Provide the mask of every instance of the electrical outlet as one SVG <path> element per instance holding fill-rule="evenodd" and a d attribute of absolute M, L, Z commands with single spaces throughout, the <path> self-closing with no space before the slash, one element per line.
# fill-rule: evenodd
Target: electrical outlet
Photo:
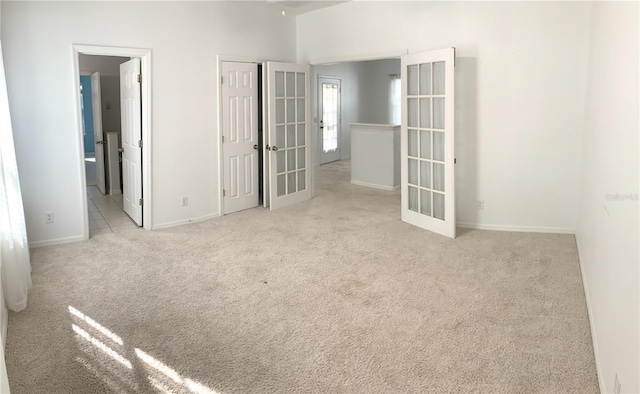
<path fill-rule="evenodd" d="M 615 374 L 614 389 L 614 394 L 620 394 L 621 392 L 621 384 L 618 377 L 617 373 Z"/>
<path fill-rule="evenodd" d="M 182 207 L 184 207 L 188 206 L 188 198 L 187 196 L 183 196 L 181 201 Z"/>
<path fill-rule="evenodd" d="M 54 212 L 45 212 L 45 224 L 50 224 L 54 223 Z"/>
<path fill-rule="evenodd" d="M 477 210 L 484 210 L 484 200 L 477 200 Z"/>

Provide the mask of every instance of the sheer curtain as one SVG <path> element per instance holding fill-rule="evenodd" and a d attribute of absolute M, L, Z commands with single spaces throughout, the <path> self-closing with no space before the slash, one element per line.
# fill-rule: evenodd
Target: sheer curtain
<path fill-rule="evenodd" d="M 2 271 L 1 276 L 5 302 L 8 308 L 14 311 L 20 311 L 26 308 L 27 302 L 27 293 L 31 285 L 31 268 L 23 205 L 19 182 L 13 137 L 11 125 L 4 67 L 2 56 L 2 48 L 0 43 L 0 263 Z"/>

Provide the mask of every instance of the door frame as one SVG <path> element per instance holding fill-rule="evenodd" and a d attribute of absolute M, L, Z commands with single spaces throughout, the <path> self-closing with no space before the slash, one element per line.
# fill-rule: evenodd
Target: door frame
<path fill-rule="evenodd" d="M 84 142 L 82 130 L 82 118 L 80 98 L 80 86 L 79 77 L 80 73 L 79 60 L 79 54 L 91 55 L 141 58 L 141 74 L 144 76 L 141 83 L 142 119 L 142 188 L 144 193 L 143 218 L 143 228 L 147 230 L 153 229 L 152 206 L 153 202 L 152 193 L 152 98 L 152 49 L 104 46 L 77 44 L 72 44 L 74 92 L 76 112 L 76 127 L 78 139 L 77 145 L 79 156 L 82 191 L 81 195 L 83 226 L 83 240 L 89 239 L 88 209 L 86 175 L 84 161 Z"/>
<path fill-rule="evenodd" d="M 338 121 L 337 150 L 338 159 L 334 161 L 340 161 L 342 158 L 342 144 L 341 140 L 343 131 L 342 128 L 342 93 L 341 89 L 342 85 L 342 77 L 336 76 L 331 76 L 322 74 L 318 74 L 316 83 L 317 89 L 317 115 L 318 121 L 316 125 L 318 136 L 318 151 L 317 153 L 319 166 L 326 163 L 322 163 L 323 147 L 323 139 L 320 132 L 319 123 L 322 117 L 322 90 L 321 88 L 322 80 L 333 80 L 338 81 L 339 88 L 338 95 Z"/>

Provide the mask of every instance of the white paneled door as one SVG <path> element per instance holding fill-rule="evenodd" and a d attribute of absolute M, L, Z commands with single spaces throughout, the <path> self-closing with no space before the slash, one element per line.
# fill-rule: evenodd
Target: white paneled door
<path fill-rule="evenodd" d="M 267 62 L 267 118 L 266 147 L 269 157 L 269 196 L 270 206 L 272 210 L 311 199 L 310 138 L 310 121 L 309 117 L 310 99 L 310 66 L 298 64 Z"/>
<path fill-rule="evenodd" d="M 104 151 L 105 141 L 103 138 L 102 119 L 101 106 L 101 81 L 100 72 L 96 72 L 91 75 L 91 93 L 92 101 L 93 123 L 93 130 L 95 145 L 96 175 L 96 184 L 101 193 L 105 194 L 106 190 L 105 185 L 105 168 Z"/>
<path fill-rule="evenodd" d="M 143 222 L 142 211 L 143 200 L 142 181 L 142 147 L 141 124 L 141 84 L 140 58 L 134 58 L 120 65 L 121 124 L 122 154 L 123 200 L 123 208 L 130 218 L 141 227 Z"/>
<path fill-rule="evenodd" d="M 320 77 L 318 79 L 319 124 L 320 152 L 320 165 L 341 159 L 340 158 L 340 140 L 341 132 L 340 128 L 341 124 L 341 80 L 336 78 Z"/>
<path fill-rule="evenodd" d="M 456 232 L 454 174 L 454 70 L 455 48 L 448 48 L 442 50 L 406 55 L 401 58 L 402 76 L 401 178 L 402 220 L 406 222 L 455 239 Z"/>
<path fill-rule="evenodd" d="M 223 153 L 223 189 L 224 213 L 226 214 L 259 206 L 258 153 L 258 87 L 257 64 L 253 63 L 222 62 L 221 70 L 222 82 L 222 123 Z"/>

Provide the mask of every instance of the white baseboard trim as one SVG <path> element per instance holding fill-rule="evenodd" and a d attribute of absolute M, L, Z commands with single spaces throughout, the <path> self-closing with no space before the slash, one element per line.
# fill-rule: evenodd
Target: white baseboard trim
<path fill-rule="evenodd" d="M 473 229 L 498 231 L 519 232 L 545 233 L 566 234 L 575 234 L 575 228 L 546 227 L 526 226 L 498 225 L 472 223 L 456 222 L 457 227 Z"/>
<path fill-rule="evenodd" d="M 200 222 L 219 217 L 221 216 L 218 212 L 213 214 L 207 215 L 197 218 L 190 219 L 186 219 L 158 224 L 153 224 L 153 230 L 167 228 L 174 227 L 187 224 Z"/>
<path fill-rule="evenodd" d="M 83 241 L 85 237 L 81 236 L 71 236 L 73 237 L 68 237 L 41 241 L 29 242 L 29 247 L 34 248 L 46 246 L 76 242 Z"/>
<path fill-rule="evenodd" d="M 588 283 L 586 279 L 586 276 L 583 257 L 581 251 L 581 245 L 579 236 L 576 233 L 576 244 L 578 252 L 579 262 L 583 287 L 585 294 L 591 334 L 597 374 L 600 392 L 604 392 L 605 386 L 603 379 L 600 359 L 600 355 L 595 328 L 590 297 L 590 293 L 588 289 Z"/>
<path fill-rule="evenodd" d="M 400 185 L 392 187 L 388 186 L 373 184 L 357 181 L 353 181 L 353 179 L 350 183 L 354 185 L 368 187 L 383 190 L 392 191 L 396 191 L 400 190 Z"/>

